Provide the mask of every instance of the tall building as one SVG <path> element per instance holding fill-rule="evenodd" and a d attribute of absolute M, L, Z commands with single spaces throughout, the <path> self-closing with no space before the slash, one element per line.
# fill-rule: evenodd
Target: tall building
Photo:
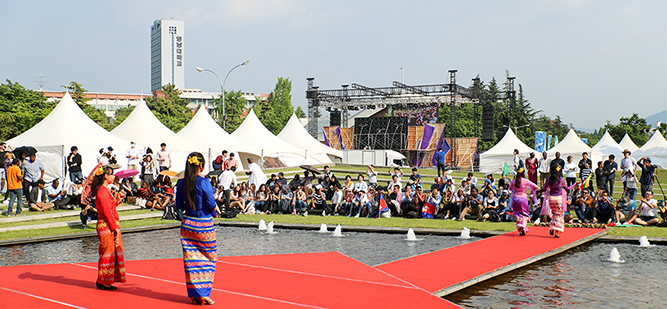
<path fill-rule="evenodd" d="M 184 21 L 163 20 L 155 20 L 151 28 L 151 91 L 160 90 L 164 84 L 174 84 L 178 89 L 185 89 L 184 50 Z"/>

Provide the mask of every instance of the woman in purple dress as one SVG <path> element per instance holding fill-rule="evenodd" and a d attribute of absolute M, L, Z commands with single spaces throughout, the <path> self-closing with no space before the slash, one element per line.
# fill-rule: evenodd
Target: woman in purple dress
<path fill-rule="evenodd" d="M 543 186 L 544 187 L 537 192 L 543 192 L 548 190 L 548 194 L 543 197 L 548 200 L 548 202 L 552 215 L 550 225 L 550 234 L 556 238 L 561 237 L 558 235 L 564 233 L 564 215 L 567 205 L 567 196 L 566 192 L 575 186 L 580 184 L 577 182 L 568 187 L 565 180 L 561 177 L 560 166 L 556 165 L 552 165 L 550 169 L 550 176 Z"/>

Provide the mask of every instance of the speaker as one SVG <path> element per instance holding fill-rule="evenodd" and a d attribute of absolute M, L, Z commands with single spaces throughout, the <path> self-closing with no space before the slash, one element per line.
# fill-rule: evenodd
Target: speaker
<path fill-rule="evenodd" d="M 484 104 L 482 107 L 482 141 L 494 141 L 495 120 L 494 119 L 494 106 L 491 104 Z"/>
<path fill-rule="evenodd" d="M 341 111 L 331 111 L 330 114 L 330 126 L 340 126 L 341 124 Z"/>

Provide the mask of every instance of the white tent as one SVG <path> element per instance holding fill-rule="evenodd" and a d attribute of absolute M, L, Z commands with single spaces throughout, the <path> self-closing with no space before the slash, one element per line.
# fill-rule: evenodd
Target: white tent
<path fill-rule="evenodd" d="M 252 146 L 248 145 L 232 136 L 219 126 L 213 119 L 208 112 L 206 108 L 202 105 L 188 124 L 176 134 L 187 140 L 197 144 L 201 147 L 210 149 L 208 156 L 208 166 L 224 150 L 231 152 L 237 153 L 236 159 L 240 167 L 244 166 L 243 161 L 249 156 L 253 157 L 257 162 L 261 154 L 261 150 Z"/>
<path fill-rule="evenodd" d="M 595 151 L 590 147 L 583 142 L 573 129 L 570 129 L 567 135 L 555 146 L 547 151 L 549 157 L 554 158 L 556 152 L 560 152 L 562 159 L 567 162 L 567 156 L 571 155 L 573 158 L 573 162 L 577 163 L 582 156 L 582 153 L 585 152 L 589 153 L 589 157 L 595 166 L 596 164 L 595 162 L 601 161 L 603 157 L 602 153 Z"/>
<path fill-rule="evenodd" d="M 597 152 L 601 153 L 603 156 L 603 158 L 607 158 L 610 154 L 614 154 L 620 167 L 620 160 L 624 157 L 623 153 L 622 153 L 624 149 L 619 146 L 610 134 L 606 131 L 603 136 L 598 142 L 592 149 Z"/>
<path fill-rule="evenodd" d="M 343 155 L 342 151 L 327 146 L 321 143 L 309 134 L 294 113 L 293 113 L 288 122 L 283 129 L 278 135 L 278 137 L 287 143 L 299 148 L 305 149 L 308 158 L 318 161 L 323 161 L 320 163 L 331 163 L 333 158 L 342 159 Z"/>
<path fill-rule="evenodd" d="M 502 171 L 505 163 L 512 166 L 514 157 L 513 152 L 516 148 L 518 150 L 521 158 L 524 159 L 528 157 L 531 152 L 536 152 L 535 150 L 526 145 L 515 135 L 511 129 L 508 129 L 506 133 L 502 139 L 490 149 L 480 154 L 479 171 L 485 173 Z M 538 153 L 536 153 L 536 157 L 540 157 Z"/>
<path fill-rule="evenodd" d="M 236 138 L 245 142 L 251 146 L 256 148 L 261 149 L 262 156 L 277 156 L 286 166 L 296 166 L 309 163 L 305 157 L 306 150 L 291 145 L 285 142 L 269 131 L 260 121 L 252 109 L 251 109 L 244 121 L 231 135 Z"/>
<path fill-rule="evenodd" d="M 632 153 L 632 156 L 636 158 L 646 157 L 651 158 L 652 164 L 659 165 L 665 169 L 667 166 L 667 142 L 659 130 L 656 130 L 652 137 L 640 148 L 637 151 Z"/>
<path fill-rule="evenodd" d="M 633 153 L 639 149 L 639 147 L 635 144 L 627 133 L 626 132 L 624 136 L 622 139 L 619 143 L 619 146 L 623 149 L 627 149 L 631 151 Z"/>
<path fill-rule="evenodd" d="M 55 178 L 63 178 L 64 174 L 66 157 L 70 152 L 71 146 L 77 146 L 82 159 L 82 170 L 85 177 L 97 163 L 96 159 L 99 154 L 99 149 L 111 146 L 115 149 L 126 146 L 129 142 L 112 134 L 100 126 L 85 114 L 72 98 L 68 92 L 46 118 L 25 132 L 6 142 L 14 147 L 27 146 L 34 146 L 38 151 L 37 158 L 45 165 L 45 180 L 51 180 Z"/>
<path fill-rule="evenodd" d="M 146 147 L 152 148 L 154 155 L 160 148 L 160 144 L 164 142 L 167 146 L 167 148 L 172 154 L 172 170 L 180 171 L 184 169 L 187 156 L 191 151 L 198 151 L 206 156 L 208 152 L 207 148 L 202 147 L 179 136 L 160 122 L 157 118 L 151 111 L 142 99 L 128 117 L 119 125 L 110 132 L 128 141 L 135 141 L 138 147 L 144 152 Z M 128 164 L 125 155 L 126 151 L 130 146 L 129 142 L 125 146 L 118 149 L 118 154 L 119 158 L 118 163 L 124 166 Z"/>

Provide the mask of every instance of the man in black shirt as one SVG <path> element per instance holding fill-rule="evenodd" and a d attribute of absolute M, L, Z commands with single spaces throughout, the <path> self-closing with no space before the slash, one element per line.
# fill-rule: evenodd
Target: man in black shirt
<path fill-rule="evenodd" d="M 580 170 L 580 179 L 583 179 L 582 172 L 586 167 L 586 163 L 588 163 L 588 166 L 591 167 L 593 166 L 592 162 L 588 157 L 588 153 L 584 152 L 582 154 L 582 158 L 578 163 L 578 167 Z"/>
<path fill-rule="evenodd" d="M 607 180 L 604 171 L 603 167 L 603 163 L 604 162 L 600 161 L 596 164 L 599 166 L 595 169 L 595 176 L 598 192 L 605 191 L 607 191 Z"/>
<path fill-rule="evenodd" d="M 652 191 L 653 179 L 654 172 L 657 166 L 652 165 L 650 158 L 644 157 L 638 161 L 638 165 L 641 167 L 642 171 L 641 176 L 639 181 L 641 185 L 641 192 L 642 196 L 645 196 L 646 191 Z"/>
<path fill-rule="evenodd" d="M 556 166 L 560 167 L 559 172 L 562 177 L 562 171 L 564 167 L 565 162 L 564 160 L 560 158 L 560 152 L 556 152 L 555 155 L 555 159 L 552 160 L 550 164 L 550 170 L 552 166 Z"/>
<path fill-rule="evenodd" d="M 604 163 L 603 167 L 607 182 L 608 182 L 608 191 L 610 196 L 613 196 L 614 189 L 615 175 L 616 170 L 617 172 L 618 166 L 617 164 L 614 160 L 616 155 L 610 154 L 608 158 L 608 160 L 604 161 Z"/>

